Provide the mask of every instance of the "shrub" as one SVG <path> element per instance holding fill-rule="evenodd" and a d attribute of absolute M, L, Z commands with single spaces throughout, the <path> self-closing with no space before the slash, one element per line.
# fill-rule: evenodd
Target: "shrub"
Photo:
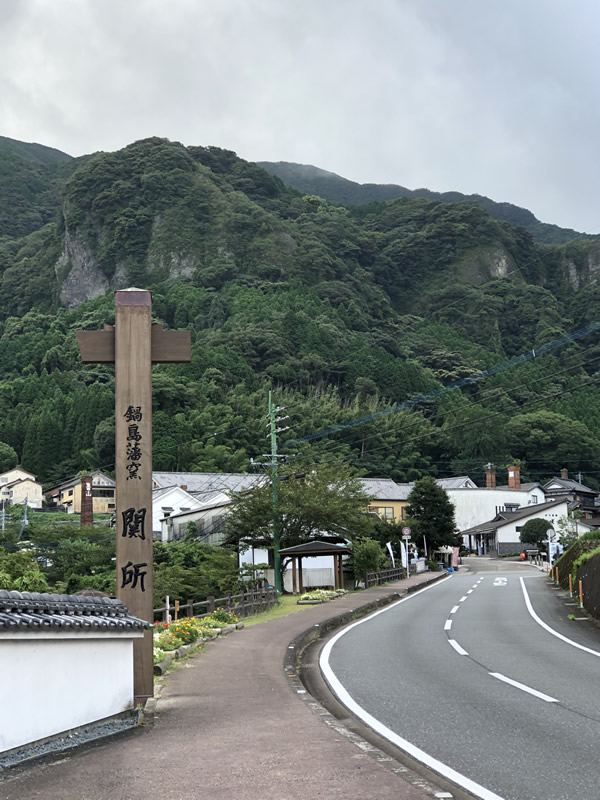
<path fill-rule="evenodd" d="M 600 547 L 585 552 L 580 555 L 573 561 L 571 574 L 574 582 L 577 577 L 577 572 L 578 568 L 587 562 L 588 560 L 597 555 L 600 554 Z"/>
<path fill-rule="evenodd" d="M 590 540 L 594 541 L 596 540 L 600 540 L 600 530 L 591 530 L 581 535 L 577 541 L 585 541 Z"/>
<path fill-rule="evenodd" d="M 238 617 L 233 613 L 224 609 L 216 609 L 209 617 L 219 622 L 227 624 L 234 624 L 238 622 Z"/>

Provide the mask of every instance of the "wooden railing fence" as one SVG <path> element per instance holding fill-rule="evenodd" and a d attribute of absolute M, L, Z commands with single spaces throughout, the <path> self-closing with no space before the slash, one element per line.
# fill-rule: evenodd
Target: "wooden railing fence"
<path fill-rule="evenodd" d="M 365 576 L 365 588 L 369 588 L 373 586 L 383 584 L 391 581 L 403 579 L 406 577 L 406 571 L 402 568 L 392 568 L 374 572 L 367 572 Z"/>
<path fill-rule="evenodd" d="M 183 617 L 194 617 L 199 618 L 207 616 L 217 609 L 224 609 L 233 613 L 240 617 L 247 617 L 272 608 L 277 602 L 277 592 L 275 588 L 266 588 L 218 598 L 211 596 L 203 601 L 171 604 L 167 596 L 163 606 L 153 609 L 155 620 L 168 621 Z"/>

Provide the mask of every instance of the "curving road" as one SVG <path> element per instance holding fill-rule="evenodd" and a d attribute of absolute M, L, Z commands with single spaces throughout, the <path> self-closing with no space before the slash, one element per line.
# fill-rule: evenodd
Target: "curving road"
<path fill-rule="evenodd" d="M 590 622 L 569 617 L 582 615 L 565 593 L 550 586 L 547 576 L 526 565 L 474 559 L 474 571 L 462 571 L 345 629 L 330 640 L 321 654 L 321 670 L 339 699 L 378 732 L 483 800 L 597 800 L 600 796 L 600 770 L 598 766 L 598 742 L 600 738 L 600 633 Z"/>

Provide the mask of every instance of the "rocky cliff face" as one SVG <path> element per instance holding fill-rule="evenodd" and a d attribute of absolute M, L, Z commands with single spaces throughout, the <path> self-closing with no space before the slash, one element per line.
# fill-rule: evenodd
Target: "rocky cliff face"
<path fill-rule="evenodd" d="M 75 235 L 71 235 L 67 230 L 65 234 L 63 251 L 55 266 L 55 270 L 58 280 L 62 282 L 60 293 L 60 300 L 62 305 L 71 308 L 75 307 L 86 301 L 102 296 L 109 290 L 109 281 L 100 271 L 97 266 L 91 249 L 83 244 Z"/>
<path fill-rule="evenodd" d="M 600 271 L 600 245 L 587 245 L 585 253 L 578 253 L 576 257 L 564 255 L 563 268 L 568 283 L 571 288 L 577 291 L 585 286 L 596 282 Z"/>

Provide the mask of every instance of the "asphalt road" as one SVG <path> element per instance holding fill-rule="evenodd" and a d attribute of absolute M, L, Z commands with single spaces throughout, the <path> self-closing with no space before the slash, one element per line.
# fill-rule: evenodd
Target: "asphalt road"
<path fill-rule="evenodd" d="M 484 800 L 598 800 L 600 796 L 600 769 L 598 765 L 598 742 L 600 738 L 600 631 L 587 621 L 567 617 L 582 615 L 563 591 L 552 588 L 546 576 L 530 566 L 477 559 L 473 571 L 459 573 L 350 627 L 333 639 L 322 653 L 321 666 L 332 688 L 349 708 L 387 738 Z M 554 631 L 554 635 L 531 616 L 526 597 L 534 614 Z M 579 644 L 579 649 L 558 636 Z"/>

